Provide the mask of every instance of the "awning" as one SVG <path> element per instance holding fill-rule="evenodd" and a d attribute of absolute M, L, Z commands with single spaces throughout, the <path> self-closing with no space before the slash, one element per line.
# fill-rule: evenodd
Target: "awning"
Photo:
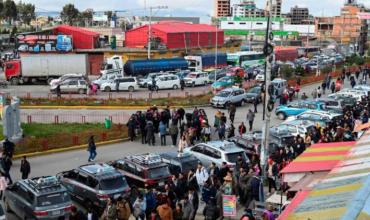
<path fill-rule="evenodd" d="M 321 180 L 326 177 L 329 172 L 325 171 L 323 172 L 307 173 L 302 179 L 291 187 L 288 191 L 293 192 L 297 192 L 305 190 L 310 190 L 312 187 L 313 186 Z"/>
<path fill-rule="evenodd" d="M 366 129 L 370 128 L 370 122 L 366 122 L 368 123 L 362 124 L 359 125 L 354 128 L 354 132 L 358 132 L 364 129 Z"/>

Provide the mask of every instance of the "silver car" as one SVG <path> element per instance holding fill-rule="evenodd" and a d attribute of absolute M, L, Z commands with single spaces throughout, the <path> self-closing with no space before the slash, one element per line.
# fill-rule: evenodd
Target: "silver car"
<path fill-rule="evenodd" d="M 212 141 L 205 143 L 200 143 L 194 146 L 184 149 L 184 151 L 193 155 L 197 158 L 202 162 L 205 167 L 209 166 L 213 162 L 215 162 L 217 166 L 221 166 L 223 162 L 226 162 L 229 167 L 234 167 L 236 163 L 239 155 L 244 159 L 242 160 L 249 162 L 249 160 L 244 150 L 238 147 L 235 143 L 227 141 Z"/>
<path fill-rule="evenodd" d="M 210 102 L 212 106 L 217 107 L 228 107 L 230 104 L 243 105 L 247 102 L 247 96 L 244 90 L 245 89 L 237 88 L 228 88 L 223 90 L 218 93 L 212 98 Z"/>
<path fill-rule="evenodd" d="M 86 80 L 77 78 L 70 78 L 72 79 L 68 79 L 59 84 L 61 93 L 71 93 L 86 94 L 87 92 L 88 84 Z M 53 85 L 55 86 L 51 86 L 50 90 L 52 93 L 56 93 L 56 90 L 58 85 Z"/>

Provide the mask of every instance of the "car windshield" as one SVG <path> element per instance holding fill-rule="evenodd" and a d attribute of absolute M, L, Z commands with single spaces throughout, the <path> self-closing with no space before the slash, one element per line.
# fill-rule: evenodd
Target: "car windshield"
<path fill-rule="evenodd" d="M 229 91 L 221 91 L 221 92 L 216 95 L 216 96 L 221 97 L 227 97 L 231 94 L 230 93 Z"/>
<path fill-rule="evenodd" d="M 37 197 L 37 202 L 38 206 L 42 207 L 55 205 L 69 202 L 70 200 L 70 198 L 67 192 L 62 192 L 58 193 L 55 193 L 47 195 L 43 195 L 39 197 Z"/>
<path fill-rule="evenodd" d="M 256 93 L 257 94 L 259 92 L 260 88 L 256 87 L 253 88 L 248 91 L 248 93 Z"/>
<path fill-rule="evenodd" d="M 118 176 L 120 177 L 117 177 L 106 179 L 101 180 L 99 185 L 99 189 L 102 190 L 112 190 L 120 188 L 123 188 L 127 186 L 126 178 L 125 180 L 124 177 Z"/>
<path fill-rule="evenodd" d="M 162 166 L 164 167 L 160 167 L 154 168 L 149 170 L 148 174 L 148 178 L 152 179 L 156 179 L 158 178 L 170 176 L 170 172 L 169 171 L 168 166 Z"/>
<path fill-rule="evenodd" d="M 195 168 L 195 167 L 198 162 L 199 161 L 190 160 L 188 161 L 183 161 L 181 164 L 181 168 L 183 173 L 188 171 L 194 168 Z"/>
<path fill-rule="evenodd" d="M 226 161 L 227 161 L 231 163 L 236 163 L 238 158 L 238 156 L 242 156 L 243 159 L 246 160 L 245 152 L 243 151 L 239 151 L 241 152 L 229 153 L 225 154 Z"/>
<path fill-rule="evenodd" d="M 224 77 L 218 80 L 220 82 L 227 82 L 231 79 L 228 77 Z"/>

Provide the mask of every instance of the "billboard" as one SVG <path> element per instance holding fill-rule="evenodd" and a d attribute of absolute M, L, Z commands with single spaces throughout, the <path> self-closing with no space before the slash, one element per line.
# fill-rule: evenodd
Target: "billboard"
<path fill-rule="evenodd" d="M 357 14 L 360 19 L 366 20 L 370 20 L 370 13 L 366 12 L 360 12 Z"/>

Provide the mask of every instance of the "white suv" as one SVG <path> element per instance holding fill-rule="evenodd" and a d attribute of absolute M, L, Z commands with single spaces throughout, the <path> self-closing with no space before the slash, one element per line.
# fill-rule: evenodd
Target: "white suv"
<path fill-rule="evenodd" d="M 186 87 L 187 86 L 191 86 L 206 85 L 209 81 L 208 74 L 204 72 L 190 72 L 184 79 Z"/>
<path fill-rule="evenodd" d="M 101 91 L 109 92 L 112 91 L 116 91 L 117 85 L 118 82 L 119 84 L 118 91 L 125 91 L 134 92 L 134 91 L 139 89 L 139 87 L 137 79 L 134 77 L 125 77 L 120 79 L 111 80 L 102 84 L 100 88 Z"/>
<path fill-rule="evenodd" d="M 164 89 L 176 89 L 180 88 L 180 81 L 179 77 L 175 75 L 170 74 L 168 75 L 162 75 L 155 78 L 156 86 L 155 90 Z M 152 82 L 148 82 L 148 87 L 151 86 L 152 86 Z"/>

